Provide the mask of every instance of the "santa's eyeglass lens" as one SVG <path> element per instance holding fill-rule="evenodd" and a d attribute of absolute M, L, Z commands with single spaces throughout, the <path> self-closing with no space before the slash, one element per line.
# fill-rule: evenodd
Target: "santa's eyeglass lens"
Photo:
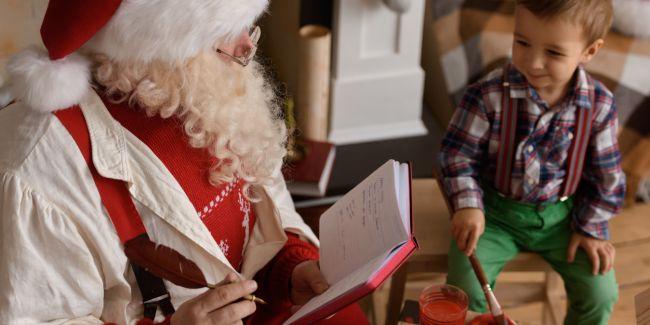
<path fill-rule="evenodd" d="M 252 61 L 256 53 L 257 49 L 257 44 L 260 38 L 261 34 L 261 30 L 259 26 L 254 26 L 249 34 L 249 37 L 251 41 L 253 46 L 251 48 L 245 56 L 235 56 L 229 53 L 227 53 L 217 48 L 217 52 L 224 55 L 228 57 L 235 62 L 245 67 Z"/>

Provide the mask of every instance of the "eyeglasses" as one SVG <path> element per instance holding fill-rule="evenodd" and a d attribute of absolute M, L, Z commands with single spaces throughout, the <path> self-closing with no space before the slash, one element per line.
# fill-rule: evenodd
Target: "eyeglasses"
<path fill-rule="evenodd" d="M 245 56 L 235 56 L 229 53 L 227 53 L 217 48 L 217 52 L 224 55 L 228 57 L 235 62 L 245 67 L 251 62 L 255 55 L 257 50 L 257 44 L 260 38 L 261 34 L 261 30 L 259 26 L 254 26 L 249 34 L 249 37 L 253 45 Z"/>

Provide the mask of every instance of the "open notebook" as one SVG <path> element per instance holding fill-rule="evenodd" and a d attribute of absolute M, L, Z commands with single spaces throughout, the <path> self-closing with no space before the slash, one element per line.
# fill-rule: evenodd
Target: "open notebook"
<path fill-rule="evenodd" d="M 413 234 L 411 212 L 411 176 L 410 165 L 389 160 L 348 193 L 322 215 L 320 221 L 321 258 L 320 263 L 321 271 L 330 285 L 329 289 L 322 294 L 313 298 L 288 319 L 284 324 L 306 324 L 329 316 L 373 291 L 397 269 L 418 247 Z"/>

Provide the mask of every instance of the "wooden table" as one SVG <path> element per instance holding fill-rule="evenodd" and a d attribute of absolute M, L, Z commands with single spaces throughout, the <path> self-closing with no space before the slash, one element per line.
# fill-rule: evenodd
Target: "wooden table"
<path fill-rule="evenodd" d="M 635 297 L 635 302 L 636 316 L 637 324 L 642 325 L 646 325 L 650 324 L 650 289 L 649 289 L 639 294 Z"/>

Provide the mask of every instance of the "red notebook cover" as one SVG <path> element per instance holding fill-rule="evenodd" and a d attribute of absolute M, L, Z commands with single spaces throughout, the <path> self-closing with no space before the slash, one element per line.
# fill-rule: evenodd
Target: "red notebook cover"
<path fill-rule="evenodd" d="M 317 321 L 325 318 L 331 315 L 371 293 L 375 290 L 399 268 L 415 251 L 419 247 L 413 231 L 412 192 L 411 194 L 412 184 L 412 176 L 411 163 L 408 163 L 409 173 L 409 204 L 410 208 L 409 213 L 411 238 L 398 249 L 378 272 L 364 284 L 353 289 L 308 314 L 291 324 L 311 324 Z"/>

